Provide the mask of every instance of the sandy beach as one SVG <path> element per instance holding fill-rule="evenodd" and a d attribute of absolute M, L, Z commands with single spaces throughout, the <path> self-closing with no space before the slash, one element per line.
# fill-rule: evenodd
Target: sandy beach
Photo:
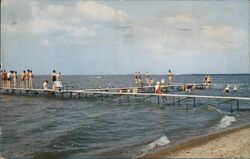
<path fill-rule="evenodd" d="M 232 129 L 211 134 L 192 139 L 183 143 L 170 148 L 149 154 L 142 157 L 145 158 L 250 158 L 250 125 L 249 125 L 238 128 Z"/>

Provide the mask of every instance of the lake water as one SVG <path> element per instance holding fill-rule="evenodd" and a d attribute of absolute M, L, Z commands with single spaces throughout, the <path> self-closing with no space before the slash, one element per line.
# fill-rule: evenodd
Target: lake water
<path fill-rule="evenodd" d="M 106 156 L 133 157 L 138 157 L 157 148 L 166 147 L 170 146 L 187 139 L 212 132 L 245 124 L 250 122 L 250 102 L 246 102 L 240 101 L 240 111 L 237 113 L 235 105 L 233 115 L 230 111 L 231 102 L 218 105 L 216 105 L 224 100 L 217 100 L 197 99 L 196 107 L 191 106 L 187 112 L 185 104 L 180 106 L 171 104 L 171 98 L 167 104 L 161 102 L 158 106 L 156 98 L 152 98 L 151 102 L 143 97 L 135 97 L 130 99 L 130 102 L 122 102 L 120 105 L 118 98 L 114 97 L 105 98 L 102 102 L 99 97 L 84 99 L 69 99 L 61 100 L 60 98 L 23 96 L 11 95 L 0 95 L 0 110 L 1 114 L 0 119 L 1 132 L 0 139 L 0 148 L 2 156 L 9 158 L 14 157 L 18 158 L 22 157 L 33 158 L 71 158 L 94 157 Z M 90 88 L 107 87 L 133 86 L 134 80 L 133 75 L 118 75 L 116 76 L 74 76 L 63 76 L 62 81 L 73 85 L 77 88 Z M 187 94 L 212 95 L 239 96 L 250 97 L 250 88 L 246 89 L 241 89 L 235 94 L 227 94 L 222 92 L 224 84 L 250 84 L 250 75 L 213 75 L 213 82 L 214 86 L 210 89 L 202 90 L 198 90 L 191 92 L 181 92 Z M 200 83 L 203 77 L 202 75 L 178 75 L 174 77 L 174 83 Z M 49 79 L 49 76 L 35 76 L 35 88 L 41 87 L 43 80 Z M 157 75 L 153 76 L 155 81 L 159 81 L 166 76 Z"/>

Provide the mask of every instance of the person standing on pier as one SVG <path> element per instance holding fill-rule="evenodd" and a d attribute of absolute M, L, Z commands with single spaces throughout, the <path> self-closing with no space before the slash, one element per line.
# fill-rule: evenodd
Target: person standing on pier
<path fill-rule="evenodd" d="M 25 88 L 25 77 L 26 71 L 25 70 L 21 73 L 20 78 L 20 88 Z"/>
<path fill-rule="evenodd" d="M 148 86 L 150 82 L 150 80 L 149 82 L 150 76 L 148 72 L 147 71 L 145 77 L 146 75 L 146 82 Z"/>
<path fill-rule="evenodd" d="M 11 85 L 12 75 L 11 71 L 7 73 L 7 87 L 10 88 L 11 88 Z"/>
<path fill-rule="evenodd" d="M 172 85 L 173 85 L 173 72 L 172 74 L 171 70 L 167 70 L 169 71 L 168 76 L 169 84 Z"/>
<path fill-rule="evenodd" d="M 60 81 L 61 73 L 61 72 L 57 73 L 56 74 L 56 81 Z"/>
<path fill-rule="evenodd" d="M 16 88 L 17 82 L 17 71 L 13 71 L 13 75 L 12 73 L 13 79 L 13 88 Z"/>
<path fill-rule="evenodd" d="M 7 75 L 7 73 L 5 69 L 2 73 L 2 87 L 6 87 Z"/>
<path fill-rule="evenodd" d="M 33 89 L 33 79 L 34 77 L 31 69 L 28 74 L 29 83 L 28 81 L 29 85 L 28 88 L 31 89 Z"/>
<path fill-rule="evenodd" d="M 138 75 L 136 71 L 135 74 L 135 78 L 134 76 L 135 80 L 135 84 L 137 85 L 138 81 Z"/>
<path fill-rule="evenodd" d="M 24 78 L 25 84 L 25 88 L 28 88 L 29 86 L 29 68 L 25 73 Z"/>
<path fill-rule="evenodd" d="M 53 88 L 54 90 L 54 83 L 57 79 L 56 75 L 56 71 L 54 69 L 51 75 L 51 77 Z"/>

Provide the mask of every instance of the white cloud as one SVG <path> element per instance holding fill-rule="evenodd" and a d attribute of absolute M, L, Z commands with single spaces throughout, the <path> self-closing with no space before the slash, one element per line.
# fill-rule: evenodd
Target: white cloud
<path fill-rule="evenodd" d="M 142 29 L 140 29 L 141 33 L 144 37 L 140 42 L 144 42 L 142 46 L 147 49 L 152 53 L 167 54 L 179 54 L 212 53 L 226 53 L 231 51 L 235 49 L 241 49 L 247 45 L 248 39 L 247 33 L 241 30 L 237 29 L 232 26 L 228 24 L 217 25 L 213 24 L 206 24 L 192 16 L 183 14 L 174 16 L 162 18 L 160 19 L 165 19 L 165 21 L 160 20 L 156 18 L 155 22 L 145 23 L 137 26 Z"/>
<path fill-rule="evenodd" d="M 71 6 L 59 5 L 51 4 L 43 7 L 36 1 L 25 1 L 25 7 L 22 7 L 30 11 L 30 16 L 28 20 L 19 22 L 18 25 L 14 26 L 6 23 L 1 25 L 4 32 L 8 32 L 24 34 L 26 33 L 30 34 L 39 35 L 47 35 L 56 34 L 64 38 L 74 39 L 80 41 L 89 40 L 85 38 L 93 37 L 100 34 L 106 34 L 101 32 L 93 26 L 98 26 L 102 28 L 105 27 L 99 22 L 110 22 L 116 25 L 121 26 L 125 26 L 127 18 L 128 17 L 126 13 L 95 1 L 78 1 L 75 5 Z M 9 6 L 15 4 L 16 0 L 13 3 L 8 3 Z M 16 6 L 12 6 L 15 8 Z"/>
<path fill-rule="evenodd" d="M 76 13 L 81 16 L 83 16 L 90 19 L 96 20 L 107 21 L 111 21 L 120 22 L 124 20 L 127 16 L 128 15 L 124 12 L 120 10 L 116 10 L 111 7 L 104 5 L 95 1 L 89 1 L 85 2 L 83 1 L 79 1 L 76 5 Z"/>
<path fill-rule="evenodd" d="M 46 7 L 45 7 L 43 11 L 43 16 L 48 18 L 51 17 L 57 17 L 66 16 L 64 15 L 70 12 L 70 8 L 60 5 L 50 5 Z"/>

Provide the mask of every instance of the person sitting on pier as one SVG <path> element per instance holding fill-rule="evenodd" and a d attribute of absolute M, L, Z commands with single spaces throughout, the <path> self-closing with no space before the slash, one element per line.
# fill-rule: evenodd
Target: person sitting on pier
<path fill-rule="evenodd" d="M 172 74 L 171 70 L 167 70 L 169 71 L 168 76 L 169 84 L 172 85 L 173 85 L 173 72 Z"/>
<path fill-rule="evenodd" d="M 237 91 L 238 90 L 236 85 L 234 85 L 233 92 L 236 93 Z"/>
<path fill-rule="evenodd" d="M 43 89 L 48 89 L 48 80 L 47 80 L 43 82 Z"/>
<path fill-rule="evenodd" d="M 223 92 L 230 93 L 230 85 L 227 85 Z"/>
<path fill-rule="evenodd" d="M 166 85 L 166 83 L 164 79 L 162 79 L 161 82 L 162 87 L 165 87 Z"/>
<path fill-rule="evenodd" d="M 127 92 L 127 88 L 124 86 L 123 85 L 119 91 L 119 93 L 122 93 Z"/>
<path fill-rule="evenodd" d="M 162 94 L 162 91 L 161 86 L 159 81 L 157 81 L 157 84 L 155 86 L 155 93 L 158 94 Z"/>

